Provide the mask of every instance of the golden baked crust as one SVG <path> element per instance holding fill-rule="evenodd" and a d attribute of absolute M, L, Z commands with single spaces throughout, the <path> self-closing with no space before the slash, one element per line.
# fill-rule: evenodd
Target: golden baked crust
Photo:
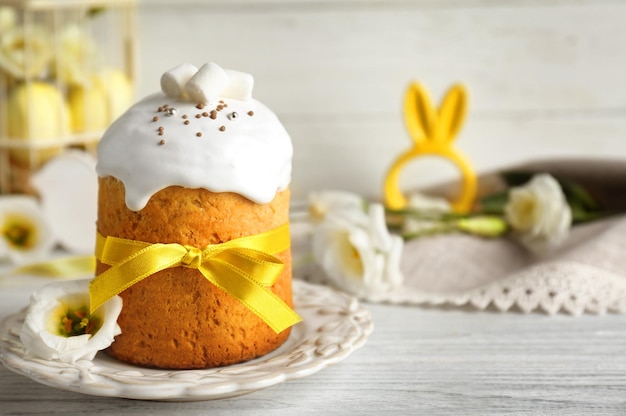
<path fill-rule="evenodd" d="M 233 364 L 263 355 L 279 347 L 289 337 L 290 329 L 277 334 L 264 322 L 239 302 L 206 280 L 197 270 L 177 266 L 154 274 L 121 293 L 124 305 L 118 321 L 122 331 L 107 352 L 120 360 L 143 366 L 178 369 L 205 368 Z M 101 234 L 154 243 L 177 243 L 199 247 L 228 241 L 235 238 L 265 232 L 288 222 L 289 190 L 279 192 L 270 204 L 257 204 L 235 193 L 213 193 L 203 189 L 189 189 L 181 187 L 169 187 L 153 195 L 145 208 L 135 213 L 126 207 L 124 185 L 113 177 L 99 178 L 98 217 L 97 229 Z M 276 255 L 286 265 L 271 290 L 292 307 L 292 275 L 290 249 Z M 96 274 L 101 273 L 109 267 L 98 262 Z"/>

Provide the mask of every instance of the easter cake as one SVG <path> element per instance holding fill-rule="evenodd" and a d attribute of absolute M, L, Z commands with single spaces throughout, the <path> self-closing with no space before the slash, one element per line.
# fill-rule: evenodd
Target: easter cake
<path fill-rule="evenodd" d="M 91 282 L 92 303 L 118 293 L 123 298 L 123 308 L 118 321 L 122 331 L 107 351 L 113 357 L 132 364 L 151 367 L 179 369 L 206 368 L 234 364 L 263 355 L 279 347 L 288 338 L 291 326 L 300 319 L 292 309 L 292 276 L 288 225 L 292 146 L 290 137 L 274 113 L 252 97 L 253 77 L 247 73 L 225 70 L 211 62 L 199 68 L 185 64 L 167 71 L 161 78 L 161 92 L 147 97 L 133 106 L 109 127 L 99 144 L 97 167 L 99 182 L 97 229 L 98 233 L 96 278 Z"/>

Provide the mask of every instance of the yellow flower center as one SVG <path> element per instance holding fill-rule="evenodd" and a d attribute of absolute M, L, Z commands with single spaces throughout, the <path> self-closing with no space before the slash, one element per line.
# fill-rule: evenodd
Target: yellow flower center
<path fill-rule="evenodd" d="M 535 199 L 527 198 L 520 201 L 517 208 L 516 213 L 516 221 L 518 228 L 522 230 L 526 230 L 530 229 L 535 221 L 536 213 L 536 204 Z"/>
<path fill-rule="evenodd" d="M 14 214 L 7 217 L 0 231 L 2 235 L 13 248 L 23 250 L 31 249 L 36 244 L 37 238 L 37 230 L 35 225 L 29 218 Z"/>
<path fill-rule="evenodd" d="M 66 306 L 61 306 L 55 315 L 55 319 L 57 324 L 57 332 L 59 336 L 69 337 L 87 334 L 95 334 L 100 328 L 102 324 L 101 319 L 93 315 L 89 314 L 89 308 L 86 306 L 81 306 L 77 308 L 70 308 Z"/>
<path fill-rule="evenodd" d="M 352 276 L 362 276 L 364 273 L 364 265 L 358 249 L 349 241 L 349 236 L 347 233 L 342 236 L 342 244 L 338 245 L 339 258 L 343 268 Z"/>
<path fill-rule="evenodd" d="M 327 213 L 328 209 L 328 207 L 324 204 L 318 203 L 314 203 L 316 204 L 311 204 L 309 207 L 309 214 L 311 218 L 315 221 L 322 221 L 325 217 Z"/>

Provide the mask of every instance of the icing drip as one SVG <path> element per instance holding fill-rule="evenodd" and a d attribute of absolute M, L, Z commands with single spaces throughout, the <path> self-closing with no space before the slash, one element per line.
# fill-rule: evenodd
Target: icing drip
<path fill-rule="evenodd" d="M 126 190 L 126 203 L 129 209 L 136 211 L 143 209 L 153 194 L 169 186 L 181 186 L 189 188 L 203 188 L 213 192 L 232 192 L 237 193 L 257 203 L 269 203 L 278 191 L 286 189 L 290 184 L 293 148 L 288 134 L 274 113 L 262 103 L 253 99 L 242 101 L 235 99 L 223 98 L 218 103 L 206 105 L 169 97 L 159 93 L 150 96 L 137 103 L 111 125 L 98 145 L 98 159 L 96 170 L 100 177 L 112 176 L 123 182 Z"/>

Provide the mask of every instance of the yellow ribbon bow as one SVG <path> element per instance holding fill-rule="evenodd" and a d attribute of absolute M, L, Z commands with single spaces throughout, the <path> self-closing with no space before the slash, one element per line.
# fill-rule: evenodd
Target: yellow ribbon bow
<path fill-rule="evenodd" d="M 149 276 L 162 270 L 180 266 L 197 269 L 206 279 L 238 300 L 270 326 L 277 333 L 301 321 L 301 317 L 269 289 L 274 283 L 284 266 L 282 262 L 272 255 L 288 249 L 290 245 L 289 226 L 285 225 L 264 233 L 236 239 L 220 244 L 211 244 L 203 249 L 177 244 L 154 244 L 114 237 L 104 237 L 98 233 L 96 245 L 96 257 L 99 261 L 112 267 L 94 278 L 90 285 L 90 303 L 92 312 L 112 297 Z"/>

